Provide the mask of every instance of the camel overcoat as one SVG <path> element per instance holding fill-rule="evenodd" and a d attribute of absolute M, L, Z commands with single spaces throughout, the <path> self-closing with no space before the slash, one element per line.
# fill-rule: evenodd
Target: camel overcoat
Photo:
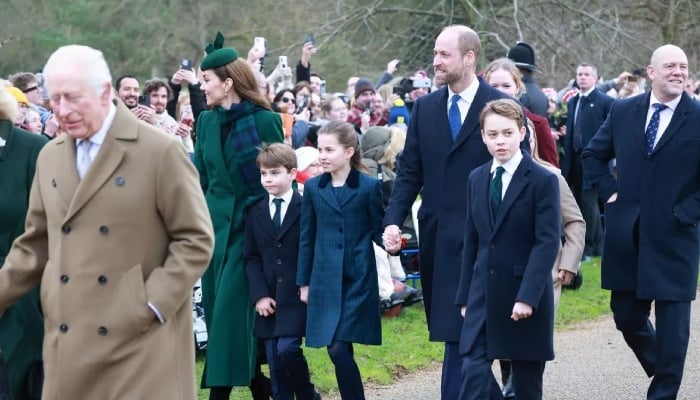
<path fill-rule="evenodd" d="M 84 178 L 80 181 L 76 168 L 76 144 L 74 139 L 64 134 L 47 144 L 40 153 L 30 197 L 24 233 L 14 243 L 0 272 L 0 310 L 4 310 L 17 299 L 41 282 L 40 296 L 44 314 L 45 337 L 43 347 L 45 374 L 43 400 L 196 399 L 191 304 L 192 287 L 209 262 L 213 246 L 213 230 L 196 173 L 181 144 L 134 117 L 121 102 L 117 102 L 116 115 L 101 146 Z M 153 305 L 165 319 L 161 324 L 148 305 Z"/>

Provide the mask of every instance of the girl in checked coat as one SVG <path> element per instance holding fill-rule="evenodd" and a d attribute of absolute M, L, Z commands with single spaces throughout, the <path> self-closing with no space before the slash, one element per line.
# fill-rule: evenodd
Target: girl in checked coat
<path fill-rule="evenodd" d="M 381 329 L 376 267 L 372 241 L 381 245 L 383 209 L 380 182 L 360 172 L 362 168 L 358 137 L 351 125 L 345 122 L 330 122 L 318 131 L 318 145 L 321 163 L 325 173 L 306 181 L 302 206 L 301 233 L 297 279 L 302 301 L 307 302 L 306 344 L 310 347 L 327 346 L 329 355 L 335 366 L 336 377 L 341 398 L 359 400 L 365 398 L 359 369 L 353 358 L 353 343 L 381 345 Z"/>

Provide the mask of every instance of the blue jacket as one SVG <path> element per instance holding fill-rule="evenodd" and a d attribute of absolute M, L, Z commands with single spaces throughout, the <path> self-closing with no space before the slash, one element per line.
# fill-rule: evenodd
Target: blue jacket
<path fill-rule="evenodd" d="M 331 177 L 328 172 L 313 178 L 305 183 L 302 208 L 297 285 L 309 287 L 306 335 L 306 345 L 312 347 L 328 346 L 333 340 L 367 344 L 381 344 L 381 328 L 377 273 L 372 242 L 381 245 L 383 211 L 381 185 L 379 181 L 353 169 L 342 187 L 334 188 L 331 184 Z"/>

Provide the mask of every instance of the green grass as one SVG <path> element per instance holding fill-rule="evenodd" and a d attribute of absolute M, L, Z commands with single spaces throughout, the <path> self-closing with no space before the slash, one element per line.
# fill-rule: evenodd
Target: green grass
<path fill-rule="evenodd" d="M 355 345 L 355 355 L 364 381 L 382 385 L 389 385 L 406 373 L 430 367 L 435 362 L 442 361 L 443 343 L 429 343 L 423 306 L 414 305 L 403 310 L 400 317 L 392 319 L 383 319 L 382 324 L 383 342 L 382 346 L 371 346 Z M 576 291 L 565 290 L 562 294 L 555 322 L 555 330 L 571 329 L 584 321 L 594 319 L 609 313 L 609 292 L 600 289 L 600 258 L 582 264 L 584 280 L 582 287 Z M 303 348 L 312 374 L 312 380 L 319 391 L 325 394 L 338 395 L 333 366 L 324 347 L 319 349 Z M 252 399 L 247 388 L 235 388 L 231 399 L 242 400 Z M 197 378 L 199 383 L 203 367 L 203 361 L 200 356 L 197 361 Z M 198 400 L 208 399 L 208 390 L 199 390 Z"/>

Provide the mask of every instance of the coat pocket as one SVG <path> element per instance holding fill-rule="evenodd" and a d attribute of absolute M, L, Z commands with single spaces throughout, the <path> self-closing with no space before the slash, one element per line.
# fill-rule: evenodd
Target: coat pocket
<path fill-rule="evenodd" d="M 122 288 L 128 296 L 130 306 L 126 311 L 129 315 L 131 322 L 137 333 L 142 334 L 146 333 L 150 328 L 155 319 L 155 317 L 148 304 L 146 293 L 145 286 L 141 264 L 137 264 L 126 272 L 123 277 L 121 282 Z"/>

